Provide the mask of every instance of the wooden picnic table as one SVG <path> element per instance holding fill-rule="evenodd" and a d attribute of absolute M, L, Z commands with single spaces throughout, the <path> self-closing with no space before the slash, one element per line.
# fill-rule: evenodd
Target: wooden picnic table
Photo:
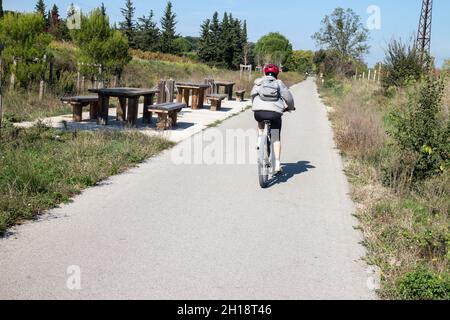
<path fill-rule="evenodd" d="M 188 83 L 176 82 L 176 86 L 178 90 L 177 99 L 178 104 L 184 102 L 189 108 L 189 101 L 190 93 L 192 90 L 192 101 L 191 105 L 192 109 L 196 109 L 203 108 L 204 104 L 205 96 L 205 91 L 210 87 L 208 84 Z"/>
<path fill-rule="evenodd" d="M 160 91 L 157 89 L 125 88 L 104 88 L 102 89 L 89 89 L 90 92 L 97 93 L 99 97 L 99 108 L 98 123 L 102 125 L 108 125 L 109 101 L 110 97 L 115 97 L 119 99 L 119 104 L 117 107 L 117 121 L 126 121 L 130 125 L 135 127 L 138 115 L 138 106 L 140 97 L 144 97 L 144 107 L 153 105 L 154 97 Z"/>
<path fill-rule="evenodd" d="M 224 87 L 224 93 L 228 95 L 228 100 L 232 100 L 233 96 L 233 88 L 235 84 L 235 82 L 221 81 L 216 81 L 214 82 L 217 89 L 217 94 L 220 94 L 220 87 Z"/>

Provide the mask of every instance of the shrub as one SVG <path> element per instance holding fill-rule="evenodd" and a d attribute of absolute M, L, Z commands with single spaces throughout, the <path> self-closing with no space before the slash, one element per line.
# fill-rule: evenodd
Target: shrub
<path fill-rule="evenodd" d="M 406 274 L 399 280 L 398 287 L 398 291 L 400 298 L 408 300 L 446 300 L 450 299 L 450 277 L 447 275 L 441 276 L 423 267 L 419 267 L 414 271 Z"/>
<path fill-rule="evenodd" d="M 421 87 L 418 94 L 410 96 L 406 108 L 397 107 L 390 114 L 390 127 L 388 131 L 391 137 L 395 140 L 403 154 L 413 154 L 416 158 L 413 175 L 415 180 L 422 180 L 447 170 L 449 163 L 450 145 L 449 136 L 450 122 L 448 116 L 442 116 L 442 108 L 441 103 L 445 87 L 442 80 L 429 76 Z"/>
<path fill-rule="evenodd" d="M 399 40 L 394 39 L 390 42 L 386 51 L 386 55 L 384 63 L 384 70 L 382 80 L 382 85 L 385 90 L 387 90 L 391 87 L 403 87 L 412 82 L 420 79 L 424 74 L 424 68 L 419 53 L 413 44 L 406 44 Z"/>

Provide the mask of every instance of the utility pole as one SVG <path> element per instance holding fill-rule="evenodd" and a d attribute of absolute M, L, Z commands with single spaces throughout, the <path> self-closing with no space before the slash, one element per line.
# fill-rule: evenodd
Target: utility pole
<path fill-rule="evenodd" d="M 432 16 L 433 0 L 422 0 L 422 5 L 420 18 L 418 31 L 416 44 L 416 48 L 419 52 L 422 63 L 423 61 L 424 63 L 425 55 L 430 53 L 431 43 Z"/>

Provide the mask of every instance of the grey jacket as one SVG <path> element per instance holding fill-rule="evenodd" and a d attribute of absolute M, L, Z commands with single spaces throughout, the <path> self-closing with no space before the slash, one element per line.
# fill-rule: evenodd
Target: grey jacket
<path fill-rule="evenodd" d="M 285 84 L 281 80 L 277 80 L 281 90 L 281 99 L 275 102 L 271 101 L 263 101 L 259 96 L 259 87 L 264 79 L 276 79 L 271 76 L 265 76 L 265 77 L 257 79 L 251 93 L 252 101 L 253 105 L 252 110 L 255 111 L 272 111 L 283 114 L 283 113 L 287 106 L 288 110 L 295 110 L 295 105 L 293 96 Z"/>

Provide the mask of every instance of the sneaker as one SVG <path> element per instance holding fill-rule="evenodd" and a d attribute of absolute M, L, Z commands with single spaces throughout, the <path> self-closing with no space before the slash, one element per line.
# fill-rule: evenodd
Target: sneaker
<path fill-rule="evenodd" d="M 274 173 L 275 171 L 275 175 L 282 173 L 283 173 L 283 172 L 280 161 L 276 161 L 275 168 Z"/>

